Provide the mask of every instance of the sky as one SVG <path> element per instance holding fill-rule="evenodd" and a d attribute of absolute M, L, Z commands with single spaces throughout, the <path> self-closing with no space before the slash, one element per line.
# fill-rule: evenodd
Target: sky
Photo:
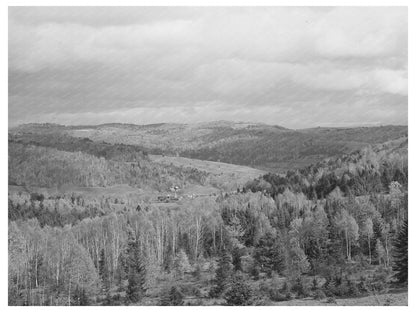
<path fill-rule="evenodd" d="M 141 124 L 168 122 L 189 123 L 223 120 L 264 123 L 298 129 L 319 126 L 364 126 L 394 124 L 408 125 L 407 7 L 172 7 L 9 7 L 9 126 L 32 122 L 47 122 L 71 125 L 115 122 Z"/>

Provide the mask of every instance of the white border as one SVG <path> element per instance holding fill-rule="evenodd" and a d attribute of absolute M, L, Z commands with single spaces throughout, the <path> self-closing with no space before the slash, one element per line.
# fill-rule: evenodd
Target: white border
<path fill-rule="evenodd" d="M 254 1 L 250 0 L 240 1 L 224 0 L 220 1 L 216 0 L 209 1 L 193 0 L 172 1 L 150 0 L 135 1 L 131 0 L 88 0 L 38 1 L 6 0 L 0 5 L 1 59 L 1 83 L 0 87 L 2 103 L 0 107 L 1 129 L 1 165 L 0 170 L 2 214 L 0 232 L 1 230 L 1 255 L 0 259 L 1 263 L 0 290 L 1 306 L 14 311 L 26 311 L 31 310 L 42 311 L 51 310 L 47 307 L 7 307 L 7 260 L 7 239 L 8 235 L 7 210 L 7 161 L 8 98 L 8 6 L 278 6 L 407 6 L 409 15 L 408 22 L 409 35 L 408 39 L 409 49 L 409 58 L 408 69 L 409 79 L 408 108 L 408 116 L 416 116 L 413 104 L 415 83 L 415 57 L 416 53 L 415 44 L 416 35 L 414 31 L 415 21 L 415 1 L 357 0 L 344 1 L 338 0 L 326 1 L 284 1 L 262 0 Z M 316 307 L 258 307 L 197 307 L 198 310 L 232 310 L 237 311 L 248 310 L 265 311 L 271 309 L 277 309 L 281 311 L 294 310 L 316 310 L 320 309 L 341 311 L 339 310 L 373 311 L 382 309 L 386 311 L 397 310 L 411 310 L 416 311 L 415 299 L 409 296 L 409 307 L 324 307 L 320 306 Z M 409 211 L 410 225 L 415 223 L 414 217 L 415 201 L 412 195 L 414 188 L 413 178 L 414 174 L 413 161 L 416 155 L 413 141 L 415 128 L 409 121 L 409 157 L 410 161 L 409 168 L 410 179 L 409 186 Z M 194 309 L 196 307 L 161 307 L 76 307 L 85 310 L 127 310 L 131 311 L 135 310 L 158 311 L 167 309 L 171 310 Z M 414 266 L 410 266 L 409 271 L 410 278 L 409 287 L 409 294 L 416 294 L 414 283 L 416 281 Z M 415 258 L 415 239 L 410 234 L 409 247 L 409 264 Z M 58 307 L 63 311 L 75 311 L 70 307 Z M 410 233 L 415 233 L 410 226 Z"/>

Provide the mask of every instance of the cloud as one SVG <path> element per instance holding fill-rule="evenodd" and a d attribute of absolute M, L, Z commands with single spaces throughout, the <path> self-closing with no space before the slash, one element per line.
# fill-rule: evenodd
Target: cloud
<path fill-rule="evenodd" d="M 236 8 L 47 8 L 9 8 L 9 102 L 11 122 L 30 119 L 34 112 L 54 117 L 63 116 L 68 123 L 76 122 L 77 114 L 96 114 L 96 120 L 110 119 L 114 116 L 123 117 L 112 109 L 116 107 L 123 111 L 146 109 L 150 123 L 163 117 L 168 121 L 195 120 L 217 116 L 218 106 L 212 103 L 221 103 L 222 111 L 241 110 L 234 115 L 228 114 L 228 118 L 262 119 L 256 114 L 265 110 L 275 113 L 273 123 L 284 123 L 278 117 L 281 112 L 295 112 L 287 118 L 304 122 L 306 126 L 321 124 L 320 117 L 328 107 L 318 103 L 332 103 L 335 111 L 341 111 L 342 105 L 354 106 L 348 101 L 356 101 L 373 109 L 374 115 L 381 116 L 377 110 L 388 111 L 395 119 L 390 123 L 407 123 L 407 115 L 390 113 L 407 103 L 407 9 L 398 7 L 383 8 L 365 7 L 310 8 L 306 7 Z M 299 103 L 305 103 L 321 112 L 309 119 Z M 364 123 L 373 118 L 355 111 L 356 117 Z M 204 111 L 198 110 L 198 103 L 210 103 Z M 182 108 L 187 114 L 173 114 L 170 110 Z M 163 107 L 170 113 L 159 114 Z M 382 117 L 381 122 L 387 121 L 388 117 Z M 27 113 L 28 117 L 16 116 Z"/>

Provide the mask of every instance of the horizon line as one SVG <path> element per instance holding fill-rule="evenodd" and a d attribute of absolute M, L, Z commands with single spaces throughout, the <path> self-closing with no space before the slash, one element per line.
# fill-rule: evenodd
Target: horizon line
<path fill-rule="evenodd" d="M 386 127 L 390 126 L 403 127 L 408 127 L 408 124 L 393 124 L 371 123 L 356 124 L 346 125 L 319 125 L 311 127 L 301 128 L 290 128 L 276 124 L 272 124 L 261 122 L 242 121 L 222 120 L 212 120 L 214 121 L 192 122 L 161 122 L 141 124 L 117 122 L 108 122 L 92 124 L 67 124 L 48 122 L 33 122 L 21 123 L 13 125 L 8 124 L 8 130 L 22 126 L 31 125 L 51 125 L 67 127 L 95 127 L 109 125 L 122 125 L 141 126 L 164 125 L 190 125 L 207 124 L 222 123 L 245 124 L 262 125 L 272 127 L 279 127 L 283 129 L 290 130 L 301 130 L 321 128 L 367 128 Z"/>

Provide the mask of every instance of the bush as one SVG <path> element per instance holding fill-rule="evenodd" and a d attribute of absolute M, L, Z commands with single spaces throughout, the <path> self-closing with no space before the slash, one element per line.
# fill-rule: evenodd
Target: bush
<path fill-rule="evenodd" d="M 288 300 L 287 299 L 287 295 L 280 292 L 279 290 L 275 289 L 270 289 L 269 292 L 269 296 L 270 300 L 277 302 L 284 301 Z"/>
<path fill-rule="evenodd" d="M 288 300 L 288 301 L 293 299 L 293 296 L 291 292 L 287 292 L 286 295 L 286 300 Z"/>
<path fill-rule="evenodd" d="M 179 306 L 184 304 L 183 300 L 184 296 L 182 292 L 177 288 L 177 287 L 173 286 L 169 289 L 165 289 L 165 290 L 162 295 L 161 298 L 160 304 L 163 306 Z"/>
<path fill-rule="evenodd" d="M 291 290 L 300 298 L 302 298 L 306 297 L 310 295 L 310 292 L 306 284 L 305 280 L 300 277 L 299 276 L 296 280 L 295 284 L 293 285 Z"/>
<path fill-rule="evenodd" d="M 255 262 L 251 268 L 250 273 L 253 276 L 254 280 L 258 280 L 260 276 L 260 269 L 259 265 Z"/>
<path fill-rule="evenodd" d="M 237 306 L 241 306 L 250 305 L 252 302 L 253 293 L 251 287 L 240 277 L 235 277 L 232 281 L 229 288 L 224 295 L 227 305 Z"/>
<path fill-rule="evenodd" d="M 349 293 L 349 287 L 347 283 L 346 282 L 342 282 L 335 288 L 335 292 L 334 294 L 339 297 L 347 297 Z"/>
<path fill-rule="evenodd" d="M 314 299 L 317 300 L 321 300 L 326 298 L 326 295 L 324 291 L 319 289 L 315 291 L 314 295 Z"/>
<path fill-rule="evenodd" d="M 279 292 L 286 297 L 286 300 L 290 300 L 293 299 L 293 296 L 290 290 L 292 288 L 289 282 L 287 281 L 286 280 Z"/>
<path fill-rule="evenodd" d="M 179 287 L 181 292 L 185 295 L 183 296 L 190 296 L 201 297 L 201 292 L 200 288 L 197 287 L 191 284 L 184 284 Z"/>
<path fill-rule="evenodd" d="M 314 291 L 318 290 L 319 286 L 318 288 L 319 284 L 318 286 L 318 281 L 315 276 L 312 283 L 312 290 Z"/>
<path fill-rule="evenodd" d="M 370 288 L 369 287 L 367 278 L 366 278 L 363 276 L 361 276 L 360 281 L 358 285 L 358 289 L 361 294 L 366 294 L 368 293 Z"/>
<path fill-rule="evenodd" d="M 329 297 L 326 302 L 329 303 L 333 304 L 337 304 L 337 302 L 335 298 L 333 297 Z"/>
<path fill-rule="evenodd" d="M 286 293 L 290 292 L 291 286 L 286 280 L 285 282 L 280 290 L 281 292 L 286 294 Z"/>
<path fill-rule="evenodd" d="M 371 287 L 372 285 L 372 290 L 373 290 L 380 292 L 385 291 L 390 281 L 390 273 L 391 273 L 388 269 L 380 268 L 375 273 L 372 278 Z"/>
<path fill-rule="evenodd" d="M 349 279 L 347 283 L 348 285 L 348 296 L 351 297 L 355 297 L 359 296 L 360 292 L 358 286 L 356 282 L 350 280 Z"/>
<path fill-rule="evenodd" d="M 337 292 L 337 287 L 334 279 L 330 278 L 328 279 L 327 279 L 324 285 L 324 289 L 323 289 L 327 297 L 331 297 L 335 295 Z"/>

